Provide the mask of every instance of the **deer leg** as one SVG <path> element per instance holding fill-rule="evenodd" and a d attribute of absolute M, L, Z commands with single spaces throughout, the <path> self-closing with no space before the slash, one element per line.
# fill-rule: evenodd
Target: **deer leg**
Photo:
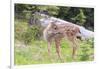
<path fill-rule="evenodd" d="M 51 41 L 46 42 L 48 43 L 48 54 L 50 57 L 50 51 L 51 45 Z"/>
<path fill-rule="evenodd" d="M 78 44 L 77 44 L 76 40 L 74 40 L 72 41 L 73 45 L 72 56 L 73 59 L 77 59 L 76 58 L 78 48 Z"/>
<path fill-rule="evenodd" d="M 60 40 L 56 39 L 55 39 L 56 51 L 60 59 L 61 59 L 61 45 Z"/>
<path fill-rule="evenodd" d="M 75 47 L 73 47 L 72 52 L 72 58 L 75 59 L 76 59 L 76 54 L 77 48 Z"/>
<path fill-rule="evenodd" d="M 76 41 L 74 36 L 68 36 L 68 39 L 71 45 L 72 49 L 72 59 L 76 59 L 77 47 Z"/>

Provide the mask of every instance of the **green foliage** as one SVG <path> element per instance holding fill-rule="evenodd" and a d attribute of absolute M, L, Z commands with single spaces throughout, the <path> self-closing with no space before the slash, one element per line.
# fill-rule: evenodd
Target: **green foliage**
<path fill-rule="evenodd" d="M 70 18 L 73 20 L 78 22 L 78 24 L 83 25 L 84 25 L 84 24 L 86 21 L 86 16 L 85 16 L 83 11 L 84 10 L 80 9 L 80 13 L 78 14 L 73 18 Z"/>
<path fill-rule="evenodd" d="M 15 20 L 15 30 L 14 28 L 15 35 L 15 39 L 20 40 L 18 41 L 22 41 L 26 44 L 30 44 L 31 42 L 35 40 L 39 40 L 41 38 L 42 32 L 40 27 L 35 25 L 31 27 L 29 27 L 27 23 L 23 21 Z"/>
<path fill-rule="evenodd" d="M 67 20 L 69 18 L 67 17 L 71 17 L 67 14 L 69 14 L 70 8 L 71 7 L 59 7 L 59 11 L 57 17 L 59 18 L 60 17 L 62 19 Z"/>
<path fill-rule="evenodd" d="M 15 18 L 14 29 L 14 38 L 18 40 L 22 40 L 22 36 L 23 34 L 27 29 L 27 25 L 26 21 L 23 20 L 19 21 L 21 20 L 16 20 Z"/>
<path fill-rule="evenodd" d="M 27 31 L 23 33 L 22 38 L 25 43 L 25 44 L 29 44 L 30 43 L 34 40 L 36 40 L 40 39 L 41 33 L 41 32 L 38 26 L 32 26 L 32 27 L 27 29 Z"/>
<path fill-rule="evenodd" d="M 80 60 L 82 61 L 86 61 L 94 59 L 92 58 L 94 57 L 90 57 L 94 55 L 93 52 L 94 54 L 93 47 L 94 49 L 94 45 L 93 42 L 94 44 L 94 39 L 90 39 L 86 41 L 85 40 L 82 44 L 84 45 L 81 45 L 81 49 L 82 53 L 80 55 Z M 91 50 L 92 50 L 92 51 L 91 52 Z"/>
<path fill-rule="evenodd" d="M 41 6 L 34 6 L 37 7 L 33 10 L 42 10 L 49 11 L 47 12 L 51 15 L 57 15 L 59 10 L 59 7 L 53 6 L 43 6 L 39 5 Z"/>
<path fill-rule="evenodd" d="M 20 19 L 27 19 L 28 20 L 31 16 L 32 11 L 39 11 L 40 9 L 40 11 L 44 10 L 49 12 L 49 15 L 54 16 L 58 18 L 60 18 L 74 23 L 77 24 L 84 26 L 89 29 L 90 28 L 92 28 L 93 31 L 94 25 L 94 9 L 93 8 L 89 8 L 75 7 L 69 7 L 59 6 L 55 6 L 51 5 L 53 6 L 47 5 L 38 5 L 24 4 L 15 4 L 15 18 Z"/>

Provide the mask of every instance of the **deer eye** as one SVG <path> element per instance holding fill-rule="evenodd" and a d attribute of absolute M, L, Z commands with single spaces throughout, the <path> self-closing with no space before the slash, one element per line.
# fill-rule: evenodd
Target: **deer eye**
<path fill-rule="evenodd" d="M 57 28 L 58 27 L 54 27 L 55 31 Z"/>

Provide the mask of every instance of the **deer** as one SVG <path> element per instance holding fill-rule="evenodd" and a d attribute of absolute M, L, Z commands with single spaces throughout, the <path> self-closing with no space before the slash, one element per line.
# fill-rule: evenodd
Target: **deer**
<path fill-rule="evenodd" d="M 50 56 L 51 49 L 50 48 L 53 41 L 55 42 L 56 50 L 57 53 L 60 58 L 61 58 L 61 47 L 60 49 L 61 45 L 61 40 L 64 38 L 69 41 L 70 45 L 72 49 L 72 57 L 74 60 L 77 53 L 78 47 L 79 47 L 78 38 L 82 40 L 88 40 L 89 38 L 93 38 L 94 36 L 94 32 L 91 31 L 81 26 L 75 24 L 68 21 L 62 20 L 62 19 L 51 16 L 48 15 L 40 12 L 35 12 L 35 15 L 38 15 L 42 17 L 39 19 L 38 20 L 39 23 L 35 23 L 35 24 L 40 26 L 41 27 L 42 27 L 43 34 L 44 38 L 47 42 L 48 46 L 48 55 Z"/>
<path fill-rule="evenodd" d="M 61 54 L 61 41 L 63 38 L 67 39 L 70 43 L 72 50 L 72 59 L 76 59 L 77 50 L 79 46 L 78 44 L 77 37 L 81 37 L 80 32 L 80 30 L 78 26 L 74 24 L 70 23 L 67 23 L 57 24 L 55 20 L 54 22 L 49 23 L 47 27 L 44 29 L 43 34 L 44 38 L 47 42 L 48 46 L 48 53 L 49 57 L 50 55 L 51 50 L 50 50 L 52 42 L 54 41 L 55 42 L 56 50 L 57 53 L 60 59 L 62 59 Z"/>

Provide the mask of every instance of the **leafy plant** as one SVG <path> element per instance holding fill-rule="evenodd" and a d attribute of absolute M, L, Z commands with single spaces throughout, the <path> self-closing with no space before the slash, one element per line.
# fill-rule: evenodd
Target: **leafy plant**
<path fill-rule="evenodd" d="M 40 39 L 41 33 L 40 28 L 37 26 L 32 26 L 32 27 L 27 29 L 27 31 L 23 33 L 22 38 L 25 44 L 29 44 L 30 43 L 34 40 L 36 40 Z"/>
<path fill-rule="evenodd" d="M 73 18 L 71 18 L 72 20 L 77 21 L 80 25 L 84 25 L 84 24 L 86 21 L 86 15 L 85 17 L 84 13 L 82 9 L 81 8 L 79 14 L 78 14 Z"/>
<path fill-rule="evenodd" d="M 84 41 L 82 45 L 81 46 L 81 52 L 82 52 L 80 56 L 80 60 L 83 61 L 91 60 L 92 58 L 89 56 L 93 55 L 94 52 L 93 51 L 94 46 L 93 42 L 94 44 L 93 40 L 95 39 L 91 39 Z M 92 50 L 92 51 L 91 52 L 91 50 Z"/>

